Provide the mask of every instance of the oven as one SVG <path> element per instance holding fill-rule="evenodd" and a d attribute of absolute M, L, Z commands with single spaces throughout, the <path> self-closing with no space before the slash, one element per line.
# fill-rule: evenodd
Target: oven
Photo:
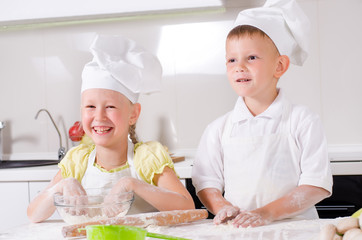
<path fill-rule="evenodd" d="M 317 210 L 320 218 L 334 218 L 338 217 L 351 216 L 353 213 L 362 208 L 362 151 L 360 146 L 344 146 L 340 147 L 330 147 L 329 151 L 329 155 L 333 177 L 333 186 L 332 195 L 328 198 L 325 199 L 316 205 Z"/>
<path fill-rule="evenodd" d="M 338 217 L 351 216 L 353 213 L 362 208 L 362 175 L 338 175 L 333 177 L 334 184 L 332 196 L 322 201 L 316 205 L 317 210 L 320 218 L 334 218 Z"/>

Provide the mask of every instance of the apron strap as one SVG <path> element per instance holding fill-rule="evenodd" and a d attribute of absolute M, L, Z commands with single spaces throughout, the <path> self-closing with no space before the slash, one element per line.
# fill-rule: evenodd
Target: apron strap
<path fill-rule="evenodd" d="M 291 120 L 290 116 L 291 110 L 292 105 L 288 102 L 287 101 L 283 101 L 283 109 L 281 123 L 281 127 L 280 125 L 281 132 L 283 132 L 287 134 L 290 134 L 291 132 Z"/>

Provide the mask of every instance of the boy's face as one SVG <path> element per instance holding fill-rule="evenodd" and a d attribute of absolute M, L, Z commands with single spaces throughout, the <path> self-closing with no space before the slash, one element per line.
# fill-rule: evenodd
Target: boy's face
<path fill-rule="evenodd" d="M 83 92 L 81 98 L 81 105 L 82 123 L 85 133 L 93 140 L 96 145 L 110 148 L 115 147 L 119 147 L 119 144 L 125 144 L 127 140 L 129 125 L 134 124 L 138 117 L 138 115 L 135 111 L 135 104 L 132 104 L 125 96 L 118 92 L 106 89 L 88 89 Z"/>
<path fill-rule="evenodd" d="M 278 66 L 278 60 L 279 54 L 273 42 L 267 37 L 255 33 L 253 36 L 247 35 L 239 37 L 232 37 L 226 40 L 226 63 L 228 79 L 232 87 L 240 97 L 251 98 L 259 101 L 267 97 L 276 96 L 277 91 L 276 87 L 278 79 L 275 76 L 275 72 Z"/>

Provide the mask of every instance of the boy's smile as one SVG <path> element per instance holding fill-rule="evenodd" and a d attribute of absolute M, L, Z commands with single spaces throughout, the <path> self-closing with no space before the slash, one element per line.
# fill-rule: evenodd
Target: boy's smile
<path fill-rule="evenodd" d="M 251 81 L 251 79 L 237 79 L 237 82 L 246 82 Z"/>
<path fill-rule="evenodd" d="M 239 78 L 235 80 L 237 81 L 235 82 L 248 82 L 252 80 L 249 78 Z"/>

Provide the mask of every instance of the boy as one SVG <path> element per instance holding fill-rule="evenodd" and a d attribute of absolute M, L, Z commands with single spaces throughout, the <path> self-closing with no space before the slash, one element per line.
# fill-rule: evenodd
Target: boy
<path fill-rule="evenodd" d="M 326 140 L 319 117 L 304 106 L 290 104 L 285 97 L 282 90 L 277 88 L 278 79 L 287 71 L 290 62 L 301 66 L 307 55 L 307 36 L 308 20 L 296 2 L 292 1 L 267 1 L 263 7 L 241 11 L 236 21 L 236 26 L 228 35 L 226 42 L 226 56 L 227 76 L 232 87 L 239 96 L 234 110 L 212 122 L 206 129 L 201 139 L 195 159 L 192 177 L 199 198 L 209 211 L 215 214 L 214 223 L 219 224 L 230 220 L 235 227 L 252 227 L 264 225 L 276 220 L 297 216 L 303 219 L 312 219 L 319 218 L 314 205 L 332 194 L 332 177 L 328 157 Z"/>

